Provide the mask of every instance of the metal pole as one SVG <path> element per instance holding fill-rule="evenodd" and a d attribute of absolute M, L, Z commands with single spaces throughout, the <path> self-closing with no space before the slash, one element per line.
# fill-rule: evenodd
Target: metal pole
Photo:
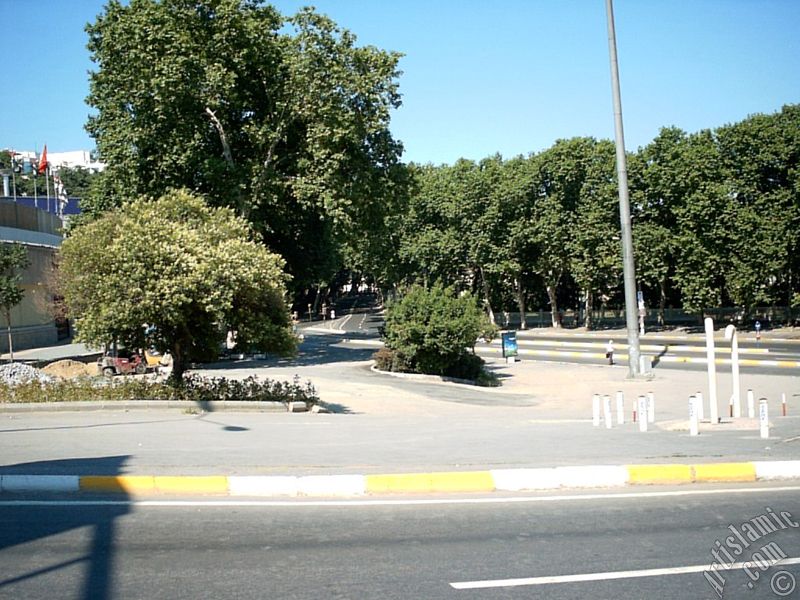
<path fill-rule="evenodd" d="M 606 0 L 610 60 L 615 123 L 616 157 L 619 191 L 619 203 L 621 234 L 626 321 L 628 345 L 629 378 L 636 378 L 640 373 L 639 358 L 640 354 L 637 312 L 636 286 L 630 212 L 626 161 L 620 92 L 617 53 L 612 0 Z"/>

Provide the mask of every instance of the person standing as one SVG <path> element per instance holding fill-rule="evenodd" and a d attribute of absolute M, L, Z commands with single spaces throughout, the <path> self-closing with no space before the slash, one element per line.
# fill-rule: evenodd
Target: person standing
<path fill-rule="evenodd" d="M 614 351 L 614 347 L 613 340 L 610 339 L 606 347 L 606 356 L 609 365 L 614 365 L 614 361 L 613 357 Z"/>

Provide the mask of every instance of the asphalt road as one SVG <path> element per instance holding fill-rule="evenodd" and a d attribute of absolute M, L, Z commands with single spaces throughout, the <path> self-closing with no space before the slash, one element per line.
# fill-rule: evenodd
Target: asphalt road
<path fill-rule="evenodd" d="M 644 493 L 574 494 L 457 499 L 326 503 L 201 502 L 53 501 L 39 497 L 33 505 L 25 499 L 0 501 L 0 598 L 184 599 L 210 598 L 297 599 L 441 599 L 692 598 L 800 598 L 796 580 L 800 577 L 800 528 L 800 488 L 753 485 L 733 487 L 650 488 Z M 717 540 L 736 562 L 755 564 L 720 571 L 710 584 L 703 573 L 713 563 Z M 730 527 L 745 533 L 763 514 L 778 524 L 759 531 L 737 555 Z M 774 566 L 761 560 L 765 555 L 785 562 Z"/>

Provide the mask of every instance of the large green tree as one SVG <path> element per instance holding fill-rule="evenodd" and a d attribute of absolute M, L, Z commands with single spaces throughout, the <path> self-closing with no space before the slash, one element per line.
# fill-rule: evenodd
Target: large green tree
<path fill-rule="evenodd" d="M 131 348 L 154 346 L 173 355 L 173 378 L 179 382 L 189 361 L 214 358 L 228 330 L 237 332 L 237 346 L 285 354 L 292 353 L 296 347 L 284 298 L 286 279 L 282 259 L 253 240 L 249 225 L 229 209 L 208 207 L 202 200 L 183 191 L 169 193 L 155 201 L 142 198 L 78 228 L 63 244 L 59 254 L 63 293 L 70 315 L 74 317 L 78 339 L 96 346 L 118 341 Z"/>
<path fill-rule="evenodd" d="M 86 209 L 97 212 L 141 194 L 156 198 L 170 188 L 185 188 L 204 194 L 213 204 L 229 206 L 251 222 L 271 249 L 285 257 L 295 288 L 307 287 L 331 277 L 349 247 L 356 256 L 367 232 L 380 232 L 402 184 L 401 148 L 388 131 L 390 111 L 401 103 L 397 89 L 397 54 L 357 45 L 355 36 L 309 8 L 286 20 L 272 7 L 253 0 L 132 0 L 126 4 L 113 0 L 88 28 L 90 53 L 98 68 L 91 74 L 89 104 L 97 110 L 87 126 L 108 169 Z"/>

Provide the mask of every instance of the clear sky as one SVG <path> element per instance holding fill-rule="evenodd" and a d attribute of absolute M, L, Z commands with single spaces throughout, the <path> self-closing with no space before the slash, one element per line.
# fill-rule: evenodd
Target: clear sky
<path fill-rule="evenodd" d="M 451 163 L 461 157 L 478 160 L 498 152 L 506 157 L 541 151 L 558 139 L 582 135 L 614 139 L 605 0 L 316 0 L 317 9 L 357 35 L 359 43 L 402 52 L 400 86 L 404 104 L 393 116 L 391 131 L 405 145 L 405 161 Z M 627 149 L 633 150 L 650 142 L 662 126 L 674 125 L 691 132 L 741 120 L 751 113 L 775 113 L 785 104 L 800 103 L 800 0 L 616 0 L 614 4 Z M 83 25 L 93 20 L 106 3 L 100 0 L 0 0 L 0 21 L 3 25 L 3 83 L 0 98 L 0 147 L 37 151 L 46 143 L 50 152 L 95 148 L 83 127 L 90 109 L 83 103 L 88 92 L 87 73 L 91 68 Z M 291 14 L 310 1 L 280 0 L 273 2 L 283 14 Z"/>

